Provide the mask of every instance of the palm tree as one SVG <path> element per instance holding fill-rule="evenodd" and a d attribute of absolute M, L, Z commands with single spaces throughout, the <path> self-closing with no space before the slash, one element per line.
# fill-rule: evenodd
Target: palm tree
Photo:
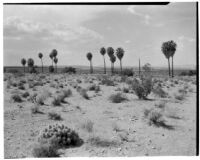
<path fill-rule="evenodd" d="M 170 50 L 169 48 L 170 52 L 170 56 L 172 57 L 172 77 L 174 77 L 174 68 L 173 61 L 173 57 L 175 53 L 177 45 L 172 39 L 170 42 L 169 40 L 169 44 Z"/>
<path fill-rule="evenodd" d="M 25 69 L 26 61 L 23 57 L 21 60 L 21 64 L 22 64 L 24 68 L 24 72 L 25 74 Z"/>
<path fill-rule="evenodd" d="M 52 63 L 52 67 L 53 65 L 53 57 L 54 57 L 52 53 L 52 51 L 49 55 L 50 59 L 51 57 Z"/>
<path fill-rule="evenodd" d="M 170 59 L 169 61 L 171 54 L 170 47 L 169 40 L 168 42 L 164 42 L 162 45 L 161 49 L 163 53 L 168 60 L 168 64 L 169 78 L 171 76 L 170 67 Z"/>
<path fill-rule="evenodd" d="M 53 49 L 52 52 L 52 54 L 54 58 L 57 57 L 57 53 L 58 54 L 56 49 Z"/>
<path fill-rule="evenodd" d="M 57 72 L 57 64 L 58 60 L 56 56 L 54 59 L 54 61 L 56 68 L 56 74 Z"/>
<path fill-rule="evenodd" d="M 103 56 L 104 62 L 104 74 L 106 74 L 106 69 L 105 56 L 104 55 L 106 54 L 106 50 L 103 46 L 100 50 L 101 55 Z"/>
<path fill-rule="evenodd" d="M 31 67 L 31 69 L 34 65 L 34 60 L 31 58 L 29 58 L 27 62 L 28 63 L 28 67 Z"/>
<path fill-rule="evenodd" d="M 122 59 L 124 55 L 124 51 L 123 48 L 117 48 L 116 51 L 116 55 L 119 60 L 120 60 L 120 65 L 121 73 L 122 75 Z"/>
<path fill-rule="evenodd" d="M 110 58 L 110 60 L 112 64 L 112 73 L 114 73 L 114 64 L 116 60 L 116 56 L 114 55 L 113 54 Z"/>
<path fill-rule="evenodd" d="M 92 60 L 92 53 L 88 52 L 86 56 L 87 58 L 90 62 L 90 73 L 93 73 Z"/>
<path fill-rule="evenodd" d="M 43 59 L 42 61 L 43 54 L 41 53 L 39 53 L 38 56 L 41 60 L 42 68 L 42 74 L 43 72 Z"/>
<path fill-rule="evenodd" d="M 108 47 L 107 49 L 107 53 L 110 58 L 111 61 L 111 58 L 114 54 L 114 49 L 112 47 Z M 111 74 L 112 72 L 112 61 L 111 63 Z"/>

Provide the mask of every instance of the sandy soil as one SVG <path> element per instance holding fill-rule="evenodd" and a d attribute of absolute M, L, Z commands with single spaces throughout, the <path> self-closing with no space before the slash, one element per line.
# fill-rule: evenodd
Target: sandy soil
<path fill-rule="evenodd" d="M 190 77 L 185 79 L 181 78 L 177 78 L 178 84 L 171 80 L 162 79 L 164 85 L 163 88 L 170 95 L 166 98 L 159 98 L 152 93 L 148 96 L 150 100 L 139 100 L 135 94 L 131 93 L 122 93 L 129 99 L 121 103 L 114 103 L 109 100 L 109 96 L 118 92 L 119 88 L 128 87 L 126 83 L 122 83 L 115 81 L 116 85 L 112 86 L 101 85 L 97 75 L 47 75 L 43 77 L 33 75 L 19 76 L 14 77 L 10 74 L 4 74 L 4 142 L 5 158 L 13 158 L 32 157 L 32 150 L 37 142 L 41 131 L 50 124 L 64 124 L 73 129 L 77 132 L 84 142 L 80 147 L 69 148 L 60 150 L 62 156 L 68 157 L 71 156 L 145 156 L 184 155 L 195 155 L 196 141 L 196 92 L 195 77 Z M 23 102 L 19 103 L 11 101 L 11 96 L 17 92 L 18 94 L 26 92 L 41 94 L 47 90 L 53 94 L 45 100 L 44 105 L 39 106 L 42 113 L 32 114 L 30 109 L 35 105 L 27 98 L 23 98 Z M 157 104 L 161 101 L 165 101 L 166 105 L 163 111 L 165 121 L 168 127 L 149 125 L 148 120 L 144 115 L 144 109 L 156 108 L 155 104 Z M 63 89 L 71 89 L 72 93 L 71 97 L 66 98 L 67 103 L 63 103 L 59 106 L 54 107 L 51 103 L 53 98 Z M 99 84 L 101 90 L 97 93 L 88 90 L 89 100 L 83 98 L 73 86 L 76 85 L 86 88 L 94 83 Z M 176 100 L 173 94 L 178 92 L 178 89 L 182 88 L 187 85 L 187 92 L 183 100 Z M 10 86 L 8 76 L 10 80 L 17 83 L 22 79 L 26 79 L 25 90 L 21 90 L 16 87 Z M 63 120 L 59 121 L 51 120 L 47 117 L 49 112 L 55 112 L 60 114 Z M 28 86 L 28 79 L 32 79 L 39 82 L 44 82 L 43 86 L 35 86 L 34 89 Z M 92 132 L 87 131 L 83 126 L 88 120 L 94 124 Z M 99 137 L 102 141 L 101 145 L 92 144 L 89 140 L 93 137 Z M 63 88 L 61 88 L 56 84 L 63 84 Z M 81 79 L 81 83 L 76 81 Z"/>

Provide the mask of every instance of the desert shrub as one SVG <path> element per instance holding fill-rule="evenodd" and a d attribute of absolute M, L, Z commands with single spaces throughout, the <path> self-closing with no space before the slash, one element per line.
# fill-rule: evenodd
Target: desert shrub
<path fill-rule="evenodd" d="M 89 97 L 87 93 L 87 90 L 85 89 L 80 89 L 80 91 L 79 92 L 82 97 L 86 99 L 89 99 Z"/>
<path fill-rule="evenodd" d="M 76 69 L 72 67 L 65 67 L 62 71 L 62 73 L 70 73 L 71 75 L 71 73 L 75 74 L 76 73 Z"/>
<path fill-rule="evenodd" d="M 30 68 L 29 72 L 32 74 L 33 73 L 37 73 L 37 72 L 36 68 L 38 67 L 34 66 Z"/>
<path fill-rule="evenodd" d="M 158 87 L 153 88 L 152 92 L 157 96 L 158 96 L 162 98 L 166 98 L 168 95 L 161 87 L 157 86 Z"/>
<path fill-rule="evenodd" d="M 134 75 L 135 73 L 134 74 L 133 69 L 131 69 L 125 68 L 127 69 L 123 69 L 122 74 L 122 75 L 127 76 L 129 77 Z"/>
<path fill-rule="evenodd" d="M 38 105 L 35 105 L 31 107 L 31 113 L 34 114 L 41 113 L 41 112 Z"/>
<path fill-rule="evenodd" d="M 53 98 L 52 105 L 55 106 L 60 106 L 61 104 L 61 100 L 60 96 L 57 96 Z"/>
<path fill-rule="evenodd" d="M 181 88 L 177 91 L 181 94 L 186 94 L 187 92 L 188 91 L 184 88 Z"/>
<path fill-rule="evenodd" d="M 93 91 L 97 92 L 96 93 L 100 91 L 100 86 L 95 84 L 93 84 L 89 86 L 88 89 L 88 90 Z"/>
<path fill-rule="evenodd" d="M 22 90 L 26 90 L 25 89 L 24 85 L 20 85 L 19 87 L 18 85 L 18 89 Z"/>
<path fill-rule="evenodd" d="M 30 95 L 29 92 L 24 92 L 22 95 L 23 98 L 26 98 Z"/>
<path fill-rule="evenodd" d="M 51 112 L 49 112 L 48 115 L 49 119 L 54 120 L 62 120 L 61 116 L 57 113 Z"/>
<path fill-rule="evenodd" d="M 47 98 L 43 95 L 38 95 L 36 98 L 36 103 L 40 105 L 44 105 L 44 100 Z"/>
<path fill-rule="evenodd" d="M 106 138 L 101 138 L 98 136 L 94 136 L 94 135 L 90 137 L 89 137 L 88 141 L 92 146 L 101 147 L 117 146 L 119 146 L 119 143 L 113 140 L 105 139 Z"/>
<path fill-rule="evenodd" d="M 32 152 L 33 156 L 39 158 L 54 157 L 59 157 L 59 155 L 58 151 L 56 147 L 48 143 L 44 144 L 39 144 L 35 146 Z"/>
<path fill-rule="evenodd" d="M 83 82 L 79 79 L 75 80 L 78 82 L 76 83 L 81 83 Z"/>
<path fill-rule="evenodd" d="M 149 94 L 150 94 L 153 87 L 153 85 L 152 78 L 150 77 L 146 78 L 144 78 L 141 80 L 134 79 L 132 82 L 131 87 L 134 91 L 136 95 L 137 95 L 139 99 L 146 99 Z"/>
<path fill-rule="evenodd" d="M 93 127 L 94 123 L 90 120 L 88 120 L 82 124 L 82 128 L 88 131 L 88 132 L 92 132 L 93 131 Z"/>
<path fill-rule="evenodd" d="M 21 97 L 17 94 L 15 94 L 11 96 L 11 100 L 13 100 L 15 102 L 22 102 L 22 101 Z"/>
<path fill-rule="evenodd" d="M 49 142 L 56 148 L 68 147 L 73 146 L 77 146 L 83 143 L 82 139 L 80 139 L 78 134 L 73 130 L 67 127 L 67 126 L 57 124 L 55 125 L 50 125 L 42 131 L 42 132 L 39 138 L 39 142 L 42 143 Z"/>
<path fill-rule="evenodd" d="M 129 93 L 129 88 L 125 87 L 123 87 L 122 91 L 125 93 Z"/>
<path fill-rule="evenodd" d="M 180 100 L 180 101 L 185 99 L 185 94 L 181 93 L 182 94 L 175 94 L 175 99 Z"/>
<path fill-rule="evenodd" d="M 160 101 L 160 102 L 155 104 L 155 106 L 161 109 L 164 109 L 166 105 L 166 102 L 162 101 Z"/>
<path fill-rule="evenodd" d="M 62 91 L 62 92 L 65 98 L 66 97 L 70 97 L 72 95 L 72 91 L 69 89 L 65 90 Z"/>
<path fill-rule="evenodd" d="M 54 72 L 54 68 L 51 64 L 51 66 L 49 66 L 49 72 L 52 73 Z"/>
<path fill-rule="evenodd" d="M 109 77 L 104 76 L 101 80 L 101 83 L 102 85 L 113 86 L 115 85 L 113 81 L 108 78 Z"/>
<path fill-rule="evenodd" d="M 121 93 L 116 93 L 118 94 L 114 94 L 109 97 L 110 101 L 114 103 L 122 103 L 120 102 L 124 101 L 128 99 Z"/>
<path fill-rule="evenodd" d="M 17 83 L 15 82 L 14 81 L 11 85 L 14 87 L 17 87 Z"/>
<path fill-rule="evenodd" d="M 152 124 L 156 126 L 160 126 L 160 124 L 164 122 L 163 115 L 162 116 L 161 112 L 154 110 L 150 112 L 148 116 L 149 116 L 149 125 L 153 125 Z"/>

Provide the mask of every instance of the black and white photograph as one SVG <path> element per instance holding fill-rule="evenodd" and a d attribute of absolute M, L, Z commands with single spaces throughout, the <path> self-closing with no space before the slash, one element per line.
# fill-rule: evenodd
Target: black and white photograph
<path fill-rule="evenodd" d="M 65 157 L 102 157 L 193 156 L 198 155 L 198 126 L 199 122 L 198 97 L 198 14 L 198 2 L 78 2 L 38 2 L 8 3 L 4 1 L 3 5 L 3 64 L 2 68 L 3 76 L 2 82 L 3 86 L 3 127 L 4 159 Z"/>

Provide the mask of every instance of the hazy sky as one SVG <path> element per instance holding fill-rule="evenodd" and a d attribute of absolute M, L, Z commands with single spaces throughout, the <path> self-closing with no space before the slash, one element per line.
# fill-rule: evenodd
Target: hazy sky
<path fill-rule="evenodd" d="M 118 46 L 124 48 L 125 52 L 123 60 L 123 65 L 134 66 L 138 65 L 138 58 L 141 58 L 142 64 L 147 62 L 154 66 L 162 66 L 167 65 L 167 61 L 161 51 L 162 42 L 170 40 L 174 40 L 177 44 L 177 50 L 174 57 L 175 65 L 187 65 L 196 64 L 196 4 L 192 2 L 188 3 L 170 3 L 169 5 L 159 6 L 123 5 L 125 6 L 113 5 L 90 6 L 72 5 L 63 5 L 57 6 L 39 5 L 9 6 L 4 5 L 4 18 L 3 22 L 4 28 L 4 65 L 21 65 L 21 58 L 33 58 L 36 65 L 40 65 L 40 60 L 38 56 L 39 51 L 43 53 L 44 65 L 51 65 L 49 54 L 53 48 L 58 49 L 58 65 L 88 65 L 89 63 L 86 57 L 86 52 L 92 52 L 93 56 L 93 64 L 96 66 L 103 65 L 103 60 L 99 50 L 102 46 L 107 47 L 112 46 L 115 50 Z M 109 58 L 106 54 L 106 63 L 110 66 Z M 115 65 L 119 65 L 118 59 Z"/>

